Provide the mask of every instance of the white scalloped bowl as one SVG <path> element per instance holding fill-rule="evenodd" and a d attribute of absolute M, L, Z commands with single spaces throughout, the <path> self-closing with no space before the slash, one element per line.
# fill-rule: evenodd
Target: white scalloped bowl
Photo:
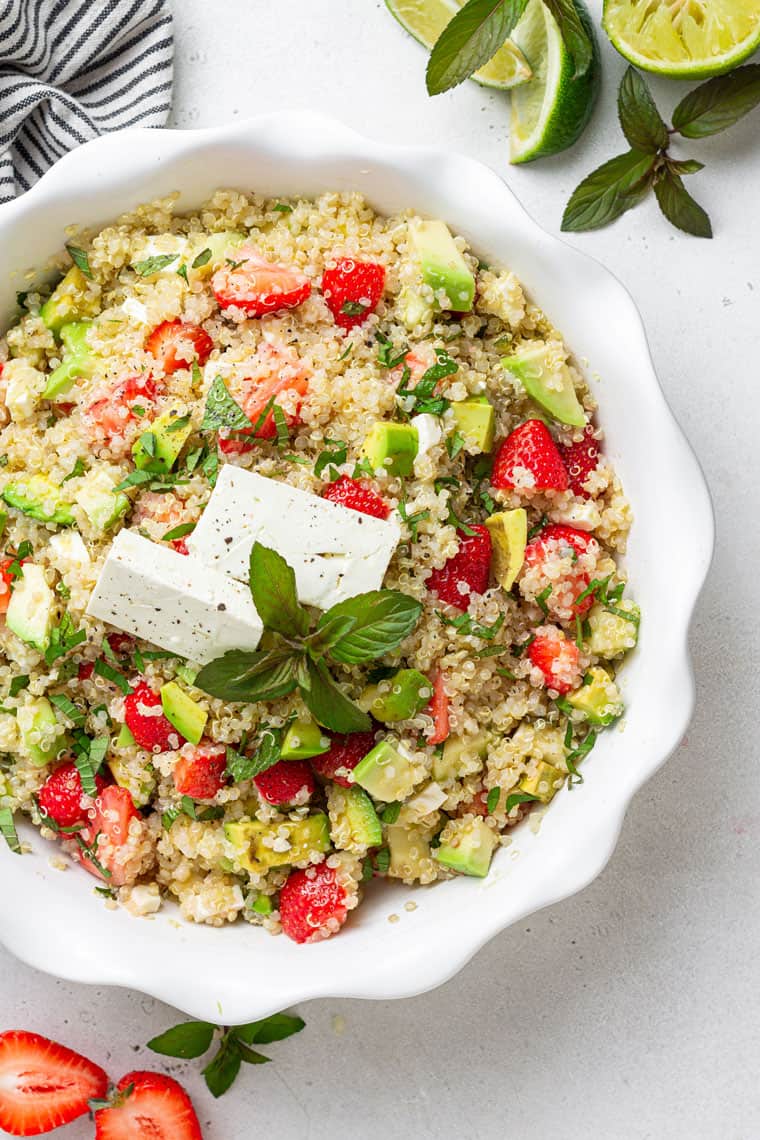
<path fill-rule="evenodd" d="M 598 875 L 613 851 L 631 797 L 676 748 L 690 719 L 694 695 L 687 640 L 691 614 L 708 569 L 713 548 L 713 520 L 709 495 L 697 461 L 666 404 L 652 365 L 639 313 L 625 288 L 600 264 L 545 233 L 531 220 L 498 176 L 478 162 L 441 149 L 381 145 L 318 115 L 286 112 L 228 127 L 190 132 L 132 130 L 97 139 L 64 158 L 24 197 L 0 209 L 0 247 L 3 251 L 0 312 L 10 315 L 26 268 L 41 265 L 61 245 L 65 225 L 104 223 L 137 203 L 180 189 L 182 209 L 197 205 L 220 185 L 275 195 L 314 195 L 329 189 L 362 191 L 382 213 L 407 208 L 444 219 L 484 257 L 512 268 L 593 374 L 603 378 L 597 389 L 608 454 L 619 471 L 636 516 L 627 558 L 632 592 L 644 612 L 639 646 L 624 667 L 623 686 L 628 708 L 624 730 L 604 733 L 584 766 L 585 784 L 557 796 L 536 834 L 525 824 L 515 829 L 512 846 L 498 852 L 487 880 L 459 878 L 426 889 L 376 882 L 339 937 L 302 947 L 242 923 L 220 929 L 182 923 L 171 906 L 149 921 L 105 908 L 85 871 L 52 869 L 53 849 L 28 826 L 21 827 L 35 854 L 18 858 L 0 844 L 3 917 L 0 938 L 15 955 L 38 968 L 78 982 L 131 986 L 209 1021 L 243 1022 L 310 998 L 336 996 L 384 999 L 414 995 L 449 980 L 493 935 L 528 914 L 578 891 Z M 411 914 L 403 906 L 410 898 L 418 905 Z"/>

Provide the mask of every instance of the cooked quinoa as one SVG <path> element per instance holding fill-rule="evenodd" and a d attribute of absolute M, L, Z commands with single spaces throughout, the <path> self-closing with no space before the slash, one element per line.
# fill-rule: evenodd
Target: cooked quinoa
<path fill-rule="evenodd" d="M 274 200 L 222 189 L 194 214 L 176 214 L 175 195 L 140 207 L 97 233 L 69 234 L 48 288 L 25 294 L 21 316 L 0 342 L 0 491 L 4 504 L 0 640 L 0 821 L 14 847 L 13 813 L 23 813 L 134 915 L 152 914 L 173 898 L 185 919 L 219 926 L 241 919 L 302 940 L 335 934 L 373 875 L 425 885 L 458 873 L 485 875 L 494 850 L 535 803 L 547 803 L 577 771 L 601 727 L 623 715 L 616 669 L 636 641 L 639 616 L 616 558 L 624 551 L 632 514 L 617 477 L 605 456 L 594 395 L 553 326 L 506 266 L 487 265 L 438 222 L 436 239 L 461 281 L 473 281 L 475 298 L 450 297 L 446 277 L 431 272 L 416 215 L 379 216 L 360 194 L 326 193 L 316 200 Z M 420 603 L 420 616 L 403 640 L 373 661 L 329 664 L 337 685 L 374 718 L 353 740 L 318 724 L 298 689 L 276 699 L 232 702 L 196 687 L 199 662 L 131 634 L 130 616 L 110 625 L 87 611 L 117 534 L 124 528 L 183 558 L 225 463 L 357 511 L 394 521 L 400 532 L 381 584 Z M 389 423 L 415 440 L 407 474 L 394 474 L 394 456 L 376 462 L 367 442 L 373 431 L 387 444 Z M 171 681 L 191 700 L 203 724 L 199 743 L 185 741 L 161 692 Z M 252 427 L 203 427 L 210 388 L 220 384 Z M 173 424 L 175 448 L 161 469 L 151 425 L 161 417 Z M 382 715 L 394 698 L 409 697 L 401 671 L 421 678 L 404 720 Z M 274 740 L 270 761 L 294 734 L 297 756 L 247 777 Z M 352 772 L 382 742 L 381 782 Z M 539 360 L 538 391 L 522 365 Z M 560 393 L 575 412 L 554 415 Z"/>

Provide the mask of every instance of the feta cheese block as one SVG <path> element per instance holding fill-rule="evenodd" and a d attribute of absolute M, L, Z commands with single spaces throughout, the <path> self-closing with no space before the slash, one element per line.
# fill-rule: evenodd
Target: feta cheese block
<path fill-rule="evenodd" d="M 87 613 L 124 631 L 199 664 L 204 664 L 232 649 L 254 650 L 258 645 L 263 628 L 247 587 L 218 571 L 210 568 L 194 557 L 182 555 L 170 548 L 154 543 L 129 530 L 122 530 L 114 540 L 87 606 Z"/>
<path fill-rule="evenodd" d="M 204 563 L 241 581 L 248 581 L 250 551 L 255 540 L 281 554 L 294 570 L 300 601 L 324 609 L 355 595 L 380 588 L 391 557 L 401 536 L 398 523 L 365 515 L 273 479 L 227 464 L 221 469 L 217 484 L 196 528 L 187 541 L 190 552 Z"/>

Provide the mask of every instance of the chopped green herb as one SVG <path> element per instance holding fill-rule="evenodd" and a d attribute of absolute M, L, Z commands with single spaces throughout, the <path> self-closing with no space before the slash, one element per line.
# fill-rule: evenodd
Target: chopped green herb
<path fill-rule="evenodd" d="M 143 418 L 146 413 L 146 408 L 141 405 L 133 405 L 130 410 L 139 418 Z"/>
<path fill-rule="evenodd" d="M 501 793 L 501 789 L 497 786 L 490 788 L 487 796 L 486 805 L 488 814 L 493 814 L 498 805 Z"/>
<path fill-rule="evenodd" d="M 100 832 L 98 832 L 94 838 L 91 844 L 87 844 L 79 834 L 75 836 L 78 846 L 87 859 L 101 875 L 105 879 L 110 879 L 112 875 L 111 871 L 104 866 L 97 857 L 97 853 L 99 846 Z M 84 780 L 82 782 L 84 786 Z"/>
<path fill-rule="evenodd" d="M 450 435 L 446 437 L 446 449 L 450 459 L 454 460 L 464 447 L 466 442 L 462 434 L 457 429 Z"/>
<path fill-rule="evenodd" d="M 394 353 L 392 341 L 384 333 L 376 332 L 376 341 L 379 347 L 377 361 L 381 367 L 388 369 L 392 369 L 396 367 L 404 361 L 409 351 L 408 345 L 404 345 L 399 352 Z"/>
<path fill-rule="evenodd" d="M 549 521 L 547 516 L 543 515 L 535 525 L 528 530 L 527 536 L 527 540 L 530 541 L 538 535 L 547 525 Z"/>
<path fill-rule="evenodd" d="M 330 465 L 339 465 L 346 462 L 348 449 L 346 443 L 337 439 L 326 438 L 324 441 L 325 445 L 325 449 L 318 455 L 314 468 L 314 473 L 317 478 L 321 476 L 326 467 Z"/>
<path fill-rule="evenodd" d="M 362 863 L 362 869 L 361 876 L 362 882 L 367 882 L 372 879 L 374 874 L 371 856 L 366 856 Z"/>
<path fill-rule="evenodd" d="M 447 519 L 447 524 L 455 527 L 460 532 L 467 536 L 472 536 L 476 534 L 476 531 L 456 515 L 450 503 Z"/>
<path fill-rule="evenodd" d="M 575 617 L 576 634 L 575 641 L 579 650 L 583 649 L 584 642 L 583 627 L 583 622 L 579 614 L 576 612 Z"/>
<path fill-rule="evenodd" d="M 502 644 L 497 644 L 499 645 L 487 646 L 476 651 L 475 656 L 479 658 L 486 658 L 504 655 L 506 653 L 510 652 L 510 648 L 506 645 Z"/>
<path fill-rule="evenodd" d="M 77 458 L 71 471 L 63 478 L 62 482 L 64 483 L 69 480 L 84 475 L 86 470 L 85 464 L 81 458 Z"/>
<path fill-rule="evenodd" d="M 273 205 L 272 209 L 277 212 L 284 213 L 289 213 L 293 211 L 293 207 L 290 204 L 278 202 Z"/>
<path fill-rule="evenodd" d="M 152 458 L 155 458 L 157 451 L 157 443 L 156 436 L 151 432 L 144 432 L 139 438 L 139 443 L 146 454 Z"/>
<path fill-rule="evenodd" d="M 351 316 L 361 316 L 366 311 L 367 306 L 359 302 L 348 300 L 342 303 L 340 313 Z"/>
<path fill-rule="evenodd" d="M 535 635 L 531 635 L 522 643 L 513 646 L 512 651 L 514 656 L 518 657 L 522 656 L 525 651 L 528 650 L 535 640 Z"/>
<path fill-rule="evenodd" d="M 24 689 L 28 686 L 30 679 L 29 675 L 20 675 L 13 678 L 10 683 L 9 694 L 11 697 L 15 697 Z"/>
<path fill-rule="evenodd" d="M 82 752 L 74 754 L 74 763 L 80 775 L 82 788 L 85 794 L 95 799 L 98 793 L 95 777 L 94 767 L 88 754 Z"/>
<path fill-rule="evenodd" d="M 22 854 L 22 849 L 15 826 L 13 815 L 10 809 L 3 806 L 0 810 L 0 831 L 7 845 L 12 852 L 18 854 Z"/>
<path fill-rule="evenodd" d="M 180 539 L 189 534 L 194 530 L 197 524 L 193 522 L 187 522 L 179 525 L 165 533 L 162 537 L 162 541 L 172 541 Z"/>
<path fill-rule="evenodd" d="M 74 263 L 87 278 L 92 280 L 93 276 L 87 252 L 79 247 L 72 244 L 67 244 L 65 248 Z"/>
<path fill-rule="evenodd" d="M 589 584 L 574 600 L 574 605 L 578 605 L 589 597 L 594 596 L 605 606 L 607 599 L 607 588 L 612 576 L 613 575 L 609 575 L 603 579 L 593 579 Z"/>
<path fill-rule="evenodd" d="M 508 796 L 506 801 L 505 810 L 507 814 L 516 806 L 519 804 L 538 801 L 539 797 L 531 793 L 523 792 L 521 793 L 513 793 Z"/>
<path fill-rule="evenodd" d="M 440 416 L 450 407 L 450 401 L 442 396 L 435 396 L 435 390 L 441 380 L 457 372 L 459 367 L 444 349 L 436 348 L 437 363 L 427 369 L 417 384 L 412 389 L 408 386 L 412 373 L 405 363 L 401 380 L 395 393 L 404 403 L 404 409 L 409 414 L 422 414 L 427 413 Z"/>
<path fill-rule="evenodd" d="M 166 428 L 166 433 L 169 434 L 184 430 L 190 422 L 191 418 L 192 417 L 188 414 L 175 418 Z"/>
<path fill-rule="evenodd" d="M 400 802 L 394 801 L 386 806 L 386 807 L 382 812 L 380 817 L 383 823 L 391 825 L 397 822 L 401 808 Z"/>
<path fill-rule="evenodd" d="M 194 359 L 191 368 L 191 378 L 193 387 L 198 387 L 202 383 L 203 375 L 197 359 Z"/>
<path fill-rule="evenodd" d="M 240 260 L 236 260 L 229 258 L 225 258 L 226 264 L 234 271 L 247 262 L 248 258 L 244 258 Z"/>
<path fill-rule="evenodd" d="M 0 455 L 0 468 L 3 468 L 7 466 L 9 462 L 9 457 L 5 454 Z"/>
<path fill-rule="evenodd" d="M 186 263 L 182 262 L 176 271 L 177 275 L 184 279 L 185 282 L 188 283 L 188 275 Z"/>
<path fill-rule="evenodd" d="M 490 625 L 476 622 L 468 613 L 463 613 L 454 618 L 449 618 L 440 611 L 435 610 L 437 615 L 443 624 L 453 627 L 461 634 L 465 636 L 473 636 L 489 641 L 493 639 L 504 623 L 506 615 L 502 614 Z M 507 647 L 502 647 L 499 652 L 505 652 Z"/>
<path fill-rule="evenodd" d="M 2 510 L 0 513 L 0 539 L 4 536 L 7 525 L 8 519 L 8 515 L 6 511 Z"/>
<path fill-rule="evenodd" d="M 133 268 L 138 275 L 142 277 L 149 277 L 159 272 L 173 263 L 180 255 L 176 253 L 174 254 L 162 254 L 153 256 L 134 264 Z"/>
<path fill-rule="evenodd" d="M 95 893 L 96 893 L 110 900 L 116 900 L 117 897 L 115 891 L 109 887 L 94 887 Z M 110 1107 L 110 1102 L 105 1100 L 102 1107 Z M 92 1110 L 92 1101 L 88 1102 Z"/>
<path fill-rule="evenodd" d="M 638 628 L 640 624 L 640 614 L 635 611 L 631 611 L 625 610 L 617 606 L 608 605 L 604 607 L 606 611 L 616 616 L 623 618 Z"/>
<path fill-rule="evenodd" d="M 80 709 L 64 694 L 49 694 L 49 701 L 67 718 L 77 727 L 83 726 L 86 720 L 85 713 Z"/>
<path fill-rule="evenodd" d="M 418 538 L 418 527 L 420 522 L 430 517 L 430 511 L 427 509 L 409 515 L 407 511 L 406 499 L 401 499 L 397 507 L 397 510 L 400 516 L 407 526 L 410 533 L 412 542 L 417 542 Z"/>
<path fill-rule="evenodd" d="M 90 741 L 89 754 L 90 762 L 95 772 L 99 772 L 108 750 L 109 744 L 109 737 L 104 736 L 94 738 Z"/>
<path fill-rule="evenodd" d="M 124 675 L 99 657 L 95 662 L 94 669 L 95 673 L 116 685 L 124 695 L 128 695 L 131 691 L 129 683 Z"/>
<path fill-rule="evenodd" d="M 347 347 L 339 358 L 339 361 L 345 361 L 351 353 L 354 346 L 353 342 L 350 342 Z"/>
<path fill-rule="evenodd" d="M 539 607 L 545 616 L 548 616 L 548 607 L 547 602 L 552 593 L 553 588 L 551 584 L 550 584 L 536 596 L 536 602 Z"/>
<path fill-rule="evenodd" d="M 27 307 L 26 303 L 29 295 L 29 291 L 16 291 L 16 301 L 19 308 L 23 310 Z"/>
<path fill-rule="evenodd" d="M 289 432 L 287 420 L 285 414 L 280 406 L 275 403 L 272 409 L 272 414 L 274 421 L 276 434 L 275 445 L 280 449 L 289 443 Z"/>
<path fill-rule="evenodd" d="M 374 857 L 374 867 L 378 874 L 386 874 L 390 864 L 390 851 L 386 846 L 378 850 Z"/>
<path fill-rule="evenodd" d="M 374 473 L 371 463 L 368 459 L 365 458 L 358 461 L 355 465 L 352 474 L 352 479 L 357 479 L 364 475 L 368 476 L 372 476 Z"/>
<path fill-rule="evenodd" d="M 592 729 L 588 733 L 582 742 L 573 750 L 566 755 L 565 761 L 569 775 L 568 780 L 568 787 L 572 788 L 574 784 L 583 782 L 583 775 L 577 771 L 576 763 L 583 759 L 594 747 L 598 733 Z"/>
<path fill-rule="evenodd" d="M 498 675 L 502 676 L 510 680 L 514 681 L 517 679 L 515 674 L 510 670 L 506 668 L 502 667 L 497 667 L 495 671 Z"/>
<path fill-rule="evenodd" d="M 219 464 L 219 459 L 218 455 L 215 451 L 209 453 L 204 460 L 202 464 L 201 470 L 208 480 L 211 487 L 215 487 L 218 476 Z"/>
<path fill-rule="evenodd" d="M 460 486 L 459 480 L 452 476 L 444 476 L 434 480 L 434 487 L 436 494 L 440 494 L 442 490 L 451 487 L 456 488 Z"/>
<path fill-rule="evenodd" d="M 205 247 L 194 259 L 191 266 L 192 269 L 199 269 L 206 265 L 211 260 L 212 252 L 209 247 Z"/>
<path fill-rule="evenodd" d="M 71 616 L 65 612 L 58 626 L 52 630 L 50 644 L 44 655 L 46 663 L 51 667 L 59 657 L 64 656 L 77 646 L 86 641 L 87 637 L 85 630 L 76 630 Z"/>

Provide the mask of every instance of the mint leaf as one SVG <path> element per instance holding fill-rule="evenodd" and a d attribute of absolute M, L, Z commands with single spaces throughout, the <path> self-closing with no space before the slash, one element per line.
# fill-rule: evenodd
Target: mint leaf
<path fill-rule="evenodd" d="M 426 83 L 429 95 L 436 95 L 462 83 L 492 58 L 507 39 L 527 7 L 527 0 L 468 0 L 446 27 L 434 46 L 427 66 Z"/>
<path fill-rule="evenodd" d="M 196 527 L 196 522 L 188 522 L 179 525 L 162 535 L 162 541 L 172 541 L 180 539 L 191 533 Z"/>
<path fill-rule="evenodd" d="M 316 631 L 308 636 L 304 642 L 307 652 L 315 659 L 325 655 L 331 648 L 354 628 L 356 621 L 355 617 L 338 615 L 330 616 L 324 614 Z"/>
<path fill-rule="evenodd" d="M 504 811 L 508 814 L 516 805 L 528 802 L 538 801 L 539 797 L 531 793 L 512 793 L 507 798 Z"/>
<path fill-rule="evenodd" d="M 250 588 L 255 607 L 264 626 L 287 637 L 302 638 L 309 632 L 309 614 L 297 599 L 295 572 L 278 552 L 254 541 L 250 556 Z"/>
<path fill-rule="evenodd" d="M 209 1090 L 216 1099 L 229 1089 L 239 1073 L 242 1061 L 241 1053 L 236 1041 L 230 1035 L 225 1035 L 221 1047 L 213 1059 L 202 1071 L 204 1077 Z"/>
<path fill-rule="evenodd" d="M 192 1021 L 179 1024 L 147 1042 L 147 1047 L 153 1051 L 163 1055 L 185 1059 L 194 1059 L 207 1052 L 211 1045 L 215 1027 L 209 1023 Z"/>
<path fill-rule="evenodd" d="M 93 276 L 87 252 L 80 248 L 71 244 L 67 244 L 65 248 L 74 263 L 87 278 L 92 280 Z"/>
<path fill-rule="evenodd" d="M 335 618 L 354 618 L 354 626 L 330 647 L 330 656 L 337 661 L 347 664 L 356 664 L 373 660 L 394 649 L 416 626 L 423 608 L 420 602 L 399 591 L 391 590 L 380 590 L 362 594 L 333 606 L 319 621 L 318 630 Z"/>
<path fill-rule="evenodd" d="M 191 269 L 198 269 L 206 265 L 211 260 L 212 252 L 210 248 L 206 247 L 196 256 L 191 265 Z"/>
<path fill-rule="evenodd" d="M 691 159 L 681 160 L 672 159 L 668 157 L 666 160 L 666 165 L 671 172 L 677 175 L 687 175 L 699 172 L 704 169 L 704 164 L 696 160 Z"/>
<path fill-rule="evenodd" d="M 204 666 L 195 678 L 195 686 L 203 691 L 224 700 L 242 702 L 254 702 L 264 700 L 273 700 L 291 693 L 296 687 L 298 656 L 295 652 L 232 650 Z"/>
<path fill-rule="evenodd" d="M 579 10 L 572 0 L 544 0 L 545 4 L 557 23 L 564 43 L 574 62 L 574 71 L 573 78 L 579 78 L 587 73 L 593 61 L 594 49 L 593 33 L 585 26 Z"/>
<path fill-rule="evenodd" d="M 667 147 L 669 142 L 669 134 L 666 126 L 659 113 L 646 83 L 635 69 L 629 66 L 621 83 L 618 96 L 618 112 L 622 129 L 632 149 L 644 153 L 655 153 Z"/>
<path fill-rule="evenodd" d="M 561 228 L 564 232 L 579 232 L 600 228 L 612 222 L 638 203 L 648 191 L 653 177 L 655 161 L 655 156 L 632 150 L 608 161 L 585 178 L 572 194 L 563 217 Z"/>
<path fill-rule="evenodd" d="M 252 779 L 274 765 L 280 759 L 283 733 L 283 729 L 267 726 L 261 731 L 257 748 L 251 756 L 241 754 L 231 747 L 227 747 L 227 771 L 235 783 L 239 783 Z"/>
<path fill-rule="evenodd" d="M 720 132 L 732 126 L 760 103 L 760 64 L 750 64 L 710 80 L 689 93 L 674 110 L 672 120 L 674 129 L 684 137 L 695 139 L 703 138 Z"/>
<path fill-rule="evenodd" d="M 18 854 L 22 853 L 21 845 L 16 830 L 13 815 L 10 808 L 4 807 L 0 809 L 0 833 L 3 837 L 7 845 L 12 852 Z"/>
<path fill-rule="evenodd" d="M 302 1018 L 284 1013 L 277 1013 L 258 1021 L 235 1027 L 234 1033 L 242 1041 L 249 1045 L 258 1044 L 267 1044 L 285 1039 L 299 1032 L 306 1026 Z"/>
<path fill-rule="evenodd" d="M 712 238 L 713 232 L 709 217 L 705 211 L 691 196 L 686 189 L 681 178 L 677 174 L 665 169 L 654 185 L 655 194 L 662 213 L 671 224 L 685 232 L 694 236 L 704 238 Z"/>
<path fill-rule="evenodd" d="M 232 430 L 249 429 L 251 425 L 249 418 L 230 394 L 221 376 L 216 376 L 208 392 L 201 429 L 214 431 L 224 428 Z"/>
<path fill-rule="evenodd" d="M 371 719 L 344 694 L 330 674 L 323 661 L 315 662 L 306 658 L 305 669 L 299 679 L 299 686 L 303 700 L 320 725 L 330 730 L 345 733 L 370 731 Z"/>
<path fill-rule="evenodd" d="M 180 255 L 176 253 L 174 254 L 167 254 L 155 255 L 137 263 L 134 263 L 132 267 L 139 276 L 144 277 L 148 277 L 153 275 L 172 264 Z"/>

